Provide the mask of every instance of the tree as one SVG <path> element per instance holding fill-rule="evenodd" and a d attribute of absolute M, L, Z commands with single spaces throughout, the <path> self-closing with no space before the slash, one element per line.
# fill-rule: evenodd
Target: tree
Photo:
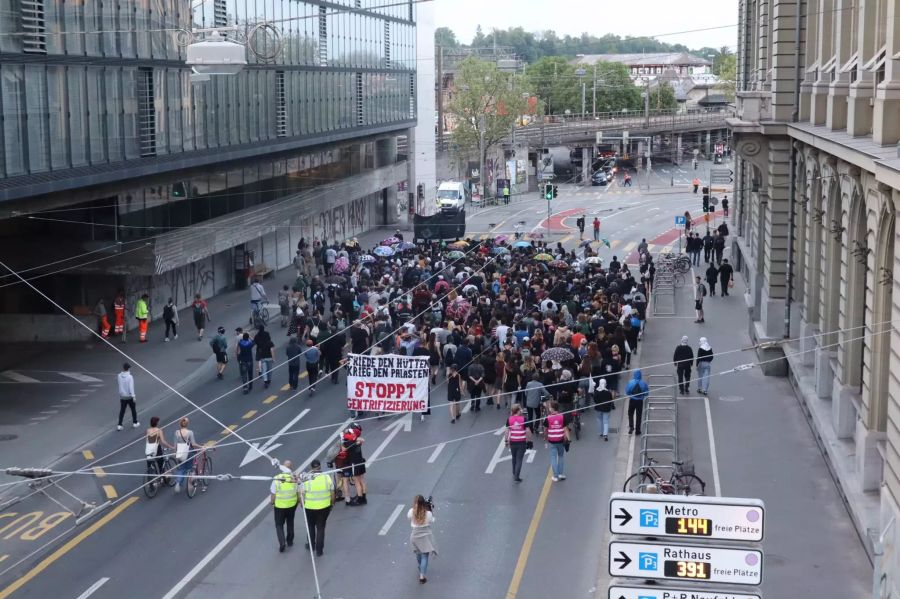
<path fill-rule="evenodd" d="M 724 95 L 730 101 L 734 100 L 736 85 L 736 56 L 730 52 L 721 56 L 714 67 L 714 72 L 719 78 L 719 82 L 715 85 L 715 89 Z M 724 47 L 723 50 L 728 50 Z"/>
<path fill-rule="evenodd" d="M 440 27 L 435 30 L 434 35 L 435 45 L 438 46 L 448 48 L 455 48 L 459 47 L 459 43 L 454 32 L 447 27 Z"/>
<path fill-rule="evenodd" d="M 650 90 L 650 99 L 649 106 L 651 110 L 673 110 L 677 109 L 678 103 L 673 89 L 669 83 L 665 82 L 660 82 Z"/>
<path fill-rule="evenodd" d="M 593 79 L 596 72 L 596 103 L 598 112 L 616 112 L 624 110 L 634 111 L 642 109 L 642 101 L 639 88 L 635 86 L 630 77 L 628 69 L 623 63 L 599 62 L 592 66 L 587 66 L 589 79 Z M 591 94 L 593 90 L 589 89 L 588 93 Z"/>
<path fill-rule="evenodd" d="M 581 82 L 575 73 L 576 69 L 566 58 L 559 56 L 546 56 L 527 66 L 525 70 L 525 80 L 529 91 L 536 96 L 543 107 L 545 114 L 556 114 L 563 113 L 567 109 L 573 112 L 580 112 Z"/>
<path fill-rule="evenodd" d="M 508 136 L 517 119 L 526 110 L 526 101 L 518 80 L 510 73 L 500 71 L 494 63 L 470 57 L 459 63 L 455 79 L 456 92 L 448 107 L 448 113 L 455 117 L 456 126 L 452 134 L 453 142 L 461 152 L 478 154 L 479 143 L 483 138 L 482 161 L 486 152 Z"/>

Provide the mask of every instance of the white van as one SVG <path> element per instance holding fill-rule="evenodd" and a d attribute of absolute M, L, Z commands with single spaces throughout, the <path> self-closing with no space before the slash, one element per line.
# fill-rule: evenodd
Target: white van
<path fill-rule="evenodd" d="M 465 183 L 453 181 L 440 183 L 437 193 L 437 201 L 439 209 L 464 209 L 466 201 Z"/>

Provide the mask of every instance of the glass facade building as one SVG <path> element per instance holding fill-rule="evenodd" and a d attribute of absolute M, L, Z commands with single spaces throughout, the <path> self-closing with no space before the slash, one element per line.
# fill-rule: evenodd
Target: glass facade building
<path fill-rule="evenodd" d="M 350 138 L 367 130 L 415 120 L 415 30 L 413 2 L 379 8 L 373 0 L 322 2 L 287 0 L 207 0 L 203 3 L 171 0 L 119 0 L 72 2 L 57 0 L 0 0 L 0 109 L 3 115 L 0 177 L 7 178 L 229 147 L 322 136 Z M 186 32 L 193 28 L 238 27 L 240 37 L 261 23 L 269 23 L 278 33 L 262 30 L 249 40 L 262 55 L 272 55 L 277 44 L 282 50 L 269 62 L 248 51 L 249 66 L 234 76 L 216 76 L 204 83 L 192 83 L 185 59 Z"/>
<path fill-rule="evenodd" d="M 397 198 L 408 177 L 402 141 L 416 124 L 416 0 L 0 0 L 0 247 L 18 248 L 15 256 L 6 256 L 14 267 L 42 270 L 41 264 L 101 250 L 98 258 L 69 261 L 63 272 L 37 279 L 35 284 L 61 304 L 77 311 L 124 288 L 129 299 L 149 291 L 157 312 L 169 296 L 188 301 L 195 291 L 208 296 L 242 284 L 241 263 L 280 268 L 289 265 L 299 237 L 336 241 L 397 220 Z M 212 29 L 248 45 L 247 66 L 237 74 L 195 81 L 185 60 L 187 44 Z M 8 315 L 53 312 L 47 304 L 23 289 L 14 287 L 0 297 L 0 331 Z M 191 290 L 172 287 L 190 271 L 214 273 Z"/>

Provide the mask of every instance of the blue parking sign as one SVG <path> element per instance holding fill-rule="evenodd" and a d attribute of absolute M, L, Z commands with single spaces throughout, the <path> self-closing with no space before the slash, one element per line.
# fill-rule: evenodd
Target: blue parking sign
<path fill-rule="evenodd" d="M 659 524 L 658 515 L 658 510 L 654 509 L 640 509 L 640 527 L 658 528 Z"/>
<path fill-rule="evenodd" d="M 647 571 L 656 571 L 658 568 L 658 560 L 657 553 L 653 552 L 640 552 L 638 560 L 639 569 Z"/>

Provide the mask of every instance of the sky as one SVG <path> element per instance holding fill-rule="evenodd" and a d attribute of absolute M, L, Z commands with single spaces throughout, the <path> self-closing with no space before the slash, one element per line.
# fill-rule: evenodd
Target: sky
<path fill-rule="evenodd" d="M 446 26 L 453 30 L 460 42 L 470 43 L 479 24 L 486 36 L 494 28 L 503 29 L 520 26 L 527 31 L 553 30 L 561 37 L 567 34 L 575 36 L 585 32 L 598 37 L 610 33 L 622 36 L 657 36 L 660 41 L 683 44 L 691 48 L 730 46 L 733 52 L 737 42 L 738 0 L 692 0 L 679 2 L 671 0 L 634 0 L 630 2 L 612 2 L 608 0 L 559 0 L 554 3 L 535 0 L 434 0 L 436 27 Z M 661 35 L 677 32 L 732 24 L 727 28 L 675 35 Z"/>

